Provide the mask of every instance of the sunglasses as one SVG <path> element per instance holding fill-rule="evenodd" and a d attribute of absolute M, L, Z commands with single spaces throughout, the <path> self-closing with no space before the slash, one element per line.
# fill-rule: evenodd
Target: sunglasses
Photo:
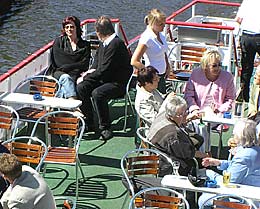
<path fill-rule="evenodd" d="M 221 67 L 221 63 L 213 63 L 215 64 L 210 64 L 207 66 L 215 68 L 217 67 Z"/>

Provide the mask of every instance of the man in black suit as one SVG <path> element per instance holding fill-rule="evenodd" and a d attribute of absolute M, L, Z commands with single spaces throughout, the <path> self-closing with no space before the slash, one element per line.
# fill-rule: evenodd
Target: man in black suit
<path fill-rule="evenodd" d="M 79 99 L 83 102 L 80 108 L 86 119 L 86 123 L 88 127 L 88 131 L 94 131 L 93 110 L 91 99 L 91 96 L 97 112 L 99 127 L 101 131 L 101 137 L 105 140 L 112 138 L 113 134 L 110 127 L 111 123 L 109 113 L 108 100 L 122 97 L 125 93 L 126 86 L 132 72 L 132 67 L 130 64 L 130 55 L 124 43 L 115 33 L 114 28 L 109 18 L 105 16 L 100 16 L 95 23 L 95 29 L 100 42 L 99 47 L 95 55 L 94 62 L 91 68 L 78 79 L 77 91 Z"/>

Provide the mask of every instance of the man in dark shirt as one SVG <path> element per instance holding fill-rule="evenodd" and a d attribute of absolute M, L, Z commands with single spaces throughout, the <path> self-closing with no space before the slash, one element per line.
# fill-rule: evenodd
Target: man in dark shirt
<path fill-rule="evenodd" d="M 94 104 L 97 112 L 99 127 L 101 131 L 101 137 L 105 140 L 112 138 L 113 134 L 111 130 L 111 124 L 109 116 L 109 112 L 108 101 L 111 99 L 115 99 L 121 97 L 125 94 L 126 86 L 132 72 L 132 67 L 130 64 L 130 56 L 124 43 L 115 33 L 111 20 L 108 17 L 102 16 L 97 19 L 95 26 L 96 32 L 100 42 L 99 47 L 97 50 L 92 67 L 78 79 L 77 91 L 79 99 L 83 102 L 80 108 L 86 119 L 86 123 L 88 127 L 88 131 L 93 131 L 94 127 L 93 112 L 93 106 Z M 91 101 L 92 98 L 93 103 Z"/>

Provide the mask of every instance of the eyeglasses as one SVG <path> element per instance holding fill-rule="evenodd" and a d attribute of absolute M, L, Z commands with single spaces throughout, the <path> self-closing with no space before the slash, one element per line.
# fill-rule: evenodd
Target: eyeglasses
<path fill-rule="evenodd" d="M 176 115 L 174 116 L 178 118 L 179 117 L 183 117 L 188 115 L 189 111 L 187 110 L 182 113 L 178 115 Z"/>
<path fill-rule="evenodd" d="M 72 25 L 67 25 L 63 28 L 68 29 L 74 29 L 76 27 Z"/>
<path fill-rule="evenodd" d="M 221 63 L 215 63 L 213 64 L 208 64 L 208 66 L 213 68 L 220 67 L 221 67 Z"/>

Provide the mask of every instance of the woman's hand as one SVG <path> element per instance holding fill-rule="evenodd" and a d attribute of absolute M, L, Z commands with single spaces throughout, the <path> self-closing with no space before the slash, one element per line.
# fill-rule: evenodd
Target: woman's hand
<path fill-rule="evenodd" d="M 219 166 L 221 163 L 221 161 L 217 159 L 208 157 L 207 157 L 202 160 L 202 164 L 204 167 L 213 166 Z"/>

